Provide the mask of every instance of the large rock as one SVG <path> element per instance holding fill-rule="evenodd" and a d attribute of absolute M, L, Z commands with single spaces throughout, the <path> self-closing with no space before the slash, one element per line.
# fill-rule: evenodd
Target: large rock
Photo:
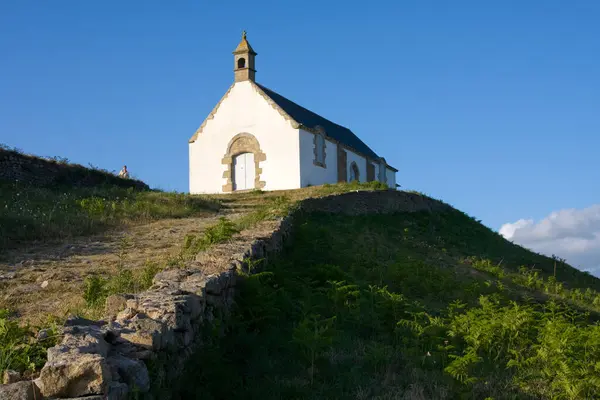
<path fill-rule="evenodd" d="M 228 271 L 217 275 L 211 275 L 207 278 L 205 286 L 205 290 L 207 294 L 217 295 L 222 293 L 226 289 L 230 287 L 235 285 L 235 271 Z"/>
<path fill-rule="evenodd" d="M 104 333 L 100 328 L 93 326 L 86 326 L 84 327 L 76 326 L 65 328 L 65 332 L 62 343 L 49 349 L 48 350 L 48 362 L 63 356 L 67 353 L 73 352 L 80 353 L 98 354 L 104 357 L 108 354 L 109 345 L 104 338 Z"/>
<path fill-rule="evenodd" d="M 144 314 L 154 320 L 162 322 L 168 329 L 180 331 L 189 329 L 191 317 L 198 317 L 202 311 L 202 305 L 201 298 L 178 291 L 174 293 L 169 291 L 161 290 L 152 290 L 140 295 L 138 299 L 137 311 Z"/>
<path fill-rule="evenodd" d="M 128 389 L 127 385 L 123 383 L 115 382 L 111 383 L 109 388 L 108 395 L 96 395 L 88 396 L 73 398 L 56 398 L 53 400 L 128 400 Z"/>
<path fill-rule="evenodd" d="M 41 389 L 43 395 L 47 397 L 78 397 L 99 394 L 104 394 L 108 392 L 108 386 L 111 380 L 110 368 L 105 358 L 99 354 L 95 354 L 71 352 L 67 352 L 59 355 L 55 354 L 55 357 L 47 362 L 40 373 Z"/>
<path fill-rule="evenodd" d="M 33 400 L 40 399 L 41 397 L 40 391 L 33 381 L 22 381 L 18 382 L 4 385 L 0 385 L 0 400 Z"/>
<path fill-rule="evenodd" d="M 198 271 L 188 276 L 180 283 L 180 287 L 183 291 L 196 294 L 197 295 L 203 295 L 207 279 L 207 275 L 202 272 Z"/>
<path fill-rule="evenodd" d="M 173 286 L 177 286 L 177 283 L 182 281 L 186 277 L 192 273 L 192 272 L 186 269 L 173 268 L 173 269 L 164 270 L 156 274 L 153 279 L 153 285 L 160 288 L 165 287 Z"/>
<path fill-rule="evenodd" d="M 144 392 L 148 391 L 150 386 L 148 370 L 145 364 L 141 361 L 135 360 L 119 355 L 109 357 L 108 361 L 109 365 L 115 370 L 122 380 L 128 384 L 132 388 L 136 388 L 141 391 Z"/>
<path fill-rule="evenodd" d="M 140 347 L 150 350 L 160 350 L 167 341 L 164 337 L 168 336 L 168 332 L 166 332 L 166 326 L 162 323 L 146 317 L 142 317 L 138 314 L 132 319 L 127 327 L 121 331 L 120 337 L 125 340 Z"/>

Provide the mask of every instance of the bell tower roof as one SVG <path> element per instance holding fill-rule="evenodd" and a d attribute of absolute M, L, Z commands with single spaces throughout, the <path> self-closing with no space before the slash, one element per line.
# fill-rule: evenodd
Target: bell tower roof
<path fill-rule="evenodd" d="M 245 29 L 242 33 L 242 38 L 240 42 L 234 51 L 233 54 L 247 53 L 255 55 L 257 55 L 257 54 L 253 49 L 247 39 Z"/>
<path fill-rule="evenodd" d="M 252 48 L 246 37 L 246 31 L 244 30 L 242 34 L 242 38 L 239 44 L 233 53 L 234 57 L 234 78 L 235 82 L 248 81 L 254 81 L 256 72 L 255 65 L 255 57 L 257 54 Z"/>

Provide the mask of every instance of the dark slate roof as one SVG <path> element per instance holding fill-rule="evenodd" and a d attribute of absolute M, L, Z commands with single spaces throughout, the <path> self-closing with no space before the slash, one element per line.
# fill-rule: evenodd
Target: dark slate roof
<path fill-rule="evenodd" d="M 319 125 L 325 130 L 325 134 L 335 140 L 366 156 L 376 160 L 380 157 L 372 150 L 349 129 L 332 122 L 309 110 L 299 105 L 271 90 L 259 84 L 257 84 L 275 103 L 297 122 L 302 125 L 309 128 L 314 128 Z"/>

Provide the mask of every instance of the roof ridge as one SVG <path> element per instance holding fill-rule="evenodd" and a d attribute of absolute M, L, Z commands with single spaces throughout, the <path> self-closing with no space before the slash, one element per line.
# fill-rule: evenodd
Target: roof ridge
<path fill-rule="evenodd" d="M 376 153 L 350 129 L 342 125 L 336 123 L 306 108 L 261 84 L 255 82 L 256 86 L 262 91 L 281 109 L 301 126 L 308 131 L 314 132 L 317 126 L 321 126 L 325 131 L 326 136 L 342 144 L 350 150 L 367 158 L 378 160 L 382 158 Z"/>

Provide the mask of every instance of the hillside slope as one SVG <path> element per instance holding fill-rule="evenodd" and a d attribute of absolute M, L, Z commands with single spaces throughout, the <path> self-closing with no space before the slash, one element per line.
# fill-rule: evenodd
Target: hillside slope
<path fill-rule="evenodd" d="M 61 339 L 62 324 L 69 315 L 98 319 L 106 316 L 112 307 L 105 307 L 107 298 L 114 294 L 138 294 L 150 288 L 154 275 L 165 269 L 180 268 L 215 245 L 221 245 L 218 256 L 211 254 L 202 266 L 203 273 L 215 273 L 228 266 L 228 253 L 236 248 L 234 241 L 263 234 L 264 227 L 287 213 L 288 207 L 297 200 L 307 197 L 338 193 L 359 188 L 370 189 L 374 187 L 349 184 L 295 191 L 265 193 L 258 191 L 241 194 L 217 196 L 201 196 L 126 188 L 104 183 L 96 186 L 76 187 L 65 185 L 36 186 L 26 183 L 0 180 L 0 375 L 6 370 L 15 370 L 21 380 L 35 377 L 46 361 L 46 349 Z"/>
<path fill-rule="evenodd" d="M 47 330 L 51 335 L 41 339 L 38 330 L 51 315 L 58 324 L 68 312 L 95 318 L 103 314 L 108 295 L 140 292 L 150 287 L 154 274 L 165 269 L 184 267 L 186 261 L 204 251 L 216 268 L 219 264 L 208 251 L 214 245 L 224 254 L 237 236 L 266 221 L 274 222 L 294 209 L 295 237 L 284 252 L 258 273 L 241 276 L 236 308 L 224 325 L 216 319 L 203 335 L 204 346 L 186 367 L 186 376 L 167 390 L 182 398 L 365 398 L 397 399 L 514 398 L 596 398 L 600 388 L 600 329 L 596 322 L 600 308 L 599 279 L 511 243 L 462 212 L 420 194 L 400 192 L 353 193 L 322 199 L 317 197 L 381 188 L 376 184 L 343 184 L 276 192 L 252 192 L 208 197 L 150 191 L 135 191 L 105 185 L 66 190 L 62 187 L 38 188 L 5 181 L 0 192 L 1 253 L 0 320 L 5 332 L 0 343 L 0 354 L 13 354 L 0 360 L 0 370 L 15 369 L 25 378 L 34 377 L 47 358 L 44 350 L 60 338 L 60 328 L 53 322 Z M 26 321 L 35 321 L 37 328 L 22 327 Z M 404 212 L 377 214 L 384 209 Z"/>
<path fill-rule="evenodd" d="M 262 272 L 245 277 L 238 295 L 237 306 L 223 337 L 207 331 L 206 345 L 186 368 L 187 374 L 177 387 L 180 398 L 219 399 L 223 398 L 300 399 L 340 398 L 357 399 L 587 399 L 600 397 L 600 326 L 595 322 L 600 308 L 599 280 L 559 262 L 554 278 L 554 260 L 518 247 L 456 209 L 442 211 L 353 216 L 311 212 L 298 217 L 294 243 Z"/>

